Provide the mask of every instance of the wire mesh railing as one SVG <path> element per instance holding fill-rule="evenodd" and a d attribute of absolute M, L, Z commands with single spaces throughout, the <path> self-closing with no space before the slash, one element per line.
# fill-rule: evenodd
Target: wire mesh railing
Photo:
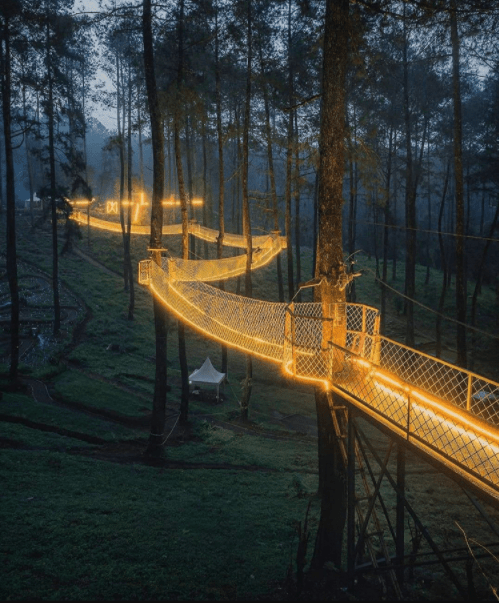
<path fill-rule="evenodd" d="M 361 304 L 339 304 L 327 307 L 319 303 L 303 303 L 287 304 L 261 301 L 232 294 L 194 279 L 195 274 L 181 268 L 178 263 L 164 262 L 162 268 L 150 260 L 140 262 L 139 281 L 150 286 L 152 291 L 182 320 L 209 336 L 237 349 L 282 364 L 284 371 L 298 379 L 322 384 L 345 395 L 366 412 L 462 476 L 497 496 L 499 489 L 499 384 L 475 374 L 379 335 L 379 311 Z M 339 338 L 331 343 L 331 335 L 339 333 Z"/>
<path fill-rule="evenodd" d="M 121 222 L 117 221 L 106 220 L 95 216 L 89 216 L 82 212 L 76 211 L 71 215 L 71 219 L 83 225 L 89 224 L 91 227 L 112 232 L 122 232 Z M 252 236 L 252 245 L 254 249 L 261 248 L 275 247 L 278 241 L 279 249 L 286 249 L 286 238 L 276 233 L 272 235 L 268 234 L 262 235 Z M 218 241 L 219 235 L 219 231 L 204 226 L 194 221 L 189 221 L 188 226 L 188 233 L 202 240 L 214 243 Z M 223 245 L 238 248 L 247 248 L 247 241 L 245 236 L 236 234 L 224 233 L 223 241 Z M 181 222 L 180 224 L 164 224 L 162 228 L 162 234 L 166 236 L 181 235 L 183 231 Z M 137 235 L 150 235 L 150 225 L 144 225 L 132 223 L 130 227 L 130 233 Z"/>
<path fill-rule="evenodd" d="M 485 420 L 484 408 L 491 414 L 494 400 L 490 400 L 486 407 L 471 404 L 466 409 L 466 398 L 473 398 L 473 391 L 486 391 L 495 396 L 498 391 L 499 385 L 495 383 L 417 352 L 415 358 L 406 346 L 381 338 L 380 363 L 371 361 L 335 344 L 331 344 L 331 353 L 343 366 L 342 378 L 332 384 L 333 389 L 352 397 L 354 402 L 366 412 L 452 470 L 495 496 L 499 495 L 499 431 L 494 424 Z M 409 374 L 406 370 L 403 376 L 391 371 L 401 366 L 386 362 L 387 350 L 399 360 L 415 361 L 418 369 Z M 439 369 L 438 375 L 429 381 L 427 376 L 434 369 Z M 439 397 L 431 387 L 444 394 L 447 398 Z M 451 400 L 452 393 L 458 395 L 458 400 Z M 445 379 L 449 379 L 448 387 L 444 386 Z"/>
<path fill-rule="evenodd" d="M 248 254 L 242 254 L 240 255 L 221 259 L 203 260 L 185 260 L 178 258 L 163 258 L 163 269 L 168 265 L 168 272 L 172 280 L 197 281 L 210 282 L 223 280 L 241 275 L 245 273 L 247 266 Z M 281 250 L 280 240 L 278 236 L 271 237 L 269 236 L 263 241 L 262 246 L 254 249 L 251 255 L 251 271 L 262 267 L 269 263 Z"/>

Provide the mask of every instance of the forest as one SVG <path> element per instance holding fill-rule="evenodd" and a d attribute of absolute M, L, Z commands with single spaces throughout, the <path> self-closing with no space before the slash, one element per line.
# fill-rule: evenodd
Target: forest
<path fill-rule="evenodd" d="M 6 556 L 4 598 L 285 599 L 322 597 L 448 600 L 448 579 L 453 596 L 497 597 L 497 529 L 499 485 L 499 370 L 499 3 L 495 0 L 238 0 L 113 0 L 10 0 L 0 6 L 0 224 L 0 443 L 9 456 L 2 475 L 8 485 L 4 512 L 12 526 L 3 549 Z M 413 426 L 413 396 L 435 408 L 451 404 L 463 409 L 466 424 L 492 438 L 483 446 L 492 470 L 470 462 Z M 364 409 L 362 403 L 379 395 L 364 389 L 375 368 L 386 377 L 380 392 L 397 377 L 407 414 L 399 425 L 393 411 Z M 89 537 L 99 559 L 111 554 L 116 577 L 109 584 L 96 563 L 58 570 L 56 553 L 69 532 L 79 559 Z M 243 496 L 223 499 L 243 487 L 251 498 L 265 492 L 274 506 L 254 520 L 262 529 L 257 538 L 269 545 L 262 560 L 236 516 L 248 513 Z M 144 565 L 131 554 L 120 563 L 111 530 L 125 544 L 171 529 L 176 545 L 164 557 L 156 545 L 144 545 Z M 449 514 L 449 526 L 434 542 L 428 534 L 442 529 L 442 516 L 429 500 L 445 474 L 440 510 L 462 495 L 489 528 L 463 524 L 470 512 L 464 503 Z M 134 512 L 155 516 L 145 532 L 125 533 L 131 510 L 121 505 L 128 468 L 142 467 L 133 480 Z M 206 357 L 226 376 L 222 395 L 189 382 Z M 373 545 L 366 531 L 377 496 L 395 549 L 391 562 L 382 536 Z M 156 520 L 163 488 L 183 493 L 172 512 L 186 528 L 164 527 Z M 41 512 L 40 525 L 52 525 L 53 539 L 36 535 L 36 510 L 18 511 L 15 502 L 30 481 Z M 349 466 L 365 463 L 375 492 L 362 509 Z M 442 568 L 431 575 L 417 560 L 427 545 Z M 52 519 L 47 496 L 66 477 L 71 495 L 59 495 Z M 202 538 L 204 514 L 210 515 L 204 562 L 192 554 Z M 380 485 L 388 467 L 398 479 L 384 504 Z M 225 545 L 219 537 L 218 498 L 230 528 Z M 413 512 L 411 495 L 416 497 L 431 527 L 427 531 Z M 370 465 L 379 450 L 388 456 L 376 478 Z M 94 531 L 75 532 L 91 509 Z M 420 472 L 426 477 L 407 487 L 400 475 Z M 258 567 L 257 579 L 241 560 L 247 554 Z M 85 475 L 100 499 L 87 498 Z M 238 560 L 220 569 L 229 548 Z M 278 475 L 275 494 L 263 475 Z M 198 462 L 200 500 L 191 471 Z M 438 550 L 462 563 L 455 571 Z M 24 476 L 34 449 L 40 455 Z M 394 529 L 388 517 L 391 508 L 398 513 Z M 30 540 L 16 551 L 19 533 Z M 113 529 L 99 519 L 111 513 Z M 159 482 L 164 471 L 176 485 Z M 181 276 L 185 269 L 205 276 Z"/>

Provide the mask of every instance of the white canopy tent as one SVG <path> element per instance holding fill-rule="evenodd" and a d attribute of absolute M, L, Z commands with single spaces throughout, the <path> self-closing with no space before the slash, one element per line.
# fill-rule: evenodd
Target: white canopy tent
<path fill-rule="evenodd" d="M 202 366 L 193 372 L 189 377 L 189 383 L 194 384 L 215 385 L 217 390 L 217 400 L 219 397 L 219 392 L 220 384 L 223 383 L 226 378 L 226 374 L 218 372 L 213 366 L 208 356 Z"/>

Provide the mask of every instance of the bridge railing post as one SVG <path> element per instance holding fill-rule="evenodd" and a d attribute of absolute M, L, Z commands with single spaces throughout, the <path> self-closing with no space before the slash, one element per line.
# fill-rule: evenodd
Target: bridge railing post
<path fill-rule="evenodd" d="M 359 348 L 359 354 L 363 357 L 365 357 L 365 344 L 367 331 L 366 320 L 366 312 L 367 308 L 364 304 L 362 307 L 362 324 L 360 337 Z"/>
<path fill-rule="evenodd" d="M 290 304 L 286 307 L 285 316 L 284 335 L 284 339 L 283 362 L 286 370 L 290 370 L 295 374 L 296 367 L 295 358 L 293 333 L 294 329 L 294 304 Z"/>
<path fill-rule="evenodd" d="M 294 304 L 290 304 L 291 329 L 291 344 L 292 360 L 293 374 L 296 375 L 297 373 L 296 346 L 297 345 L 296 338 L 296 317 L 294 313 Z"/>
<path fill-rule="evenodd" d="M 468 376 L 467 391 L 467 395 L 466 410 L 469 411 L 471 410 L 472 387 L 472 385 L 473 375 L 470 373 Z"/>
<path fill-rule="evenodd" d="M 412 407 L 411 396 L 409 391 L 406 392 L 407 398 L 407 415 L 406 432 L 406 436 L 407 442 L 410 438 L 411 420 L 411 413 Z"/>
<path fill-rule="evenodd" d="M 380 327 L 380 315 L 378 314 L 375 319 L 373 333 L 373 339 L 371 347 L 371 356 L 370 361 L 379 366 L 381 357 L 381 339 L 379 331 Z"/>
<path fill-rule="evenodd" d="M 147 259 L 139 261 L 139 280 L 138 278 L 139 284 L 146 285 L 150 285 L 151 281 L 151 276 L 152 260 Z"/>

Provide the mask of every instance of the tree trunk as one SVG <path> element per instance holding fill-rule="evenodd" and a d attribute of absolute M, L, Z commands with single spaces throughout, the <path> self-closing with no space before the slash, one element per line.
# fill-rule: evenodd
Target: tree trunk
<path fill-rule="evenodd" d="M 188 199 L 190 203 L 190 219 L 194 221 L 194 207 L 192 203 L 193 197 L 193 188 L 192 165 L 192 150 L 190 140 L 190 120 L 188 115 L 186 116 L 185 135 L 186 161 L 187 169 Z M 194 236 L 190 235 L 190 259 L 196 259 L 196 240 Z"/>
<path fill-rule="evenodd" d="M 288 54 L 288 100 L 289 110 L 287 140 L 286 169 L 285 203 L 285 229 L 287 245 L 287 264 L 288 286 L 288 299 L 291 300 L 294 295 L 293 262 L 292 233 L 292 209 L 291 205 L 292 201 L 292 167 L 293 145 L 293 112 L 291 108 L 294 96 L 293 87 L 293 79 L 294 81 L 291 51 L 292 40 L 291 37 L 291 0 L 288 0 L 288 46 L 287 50 Z"/>
<path fill-rule="evenodd" d="M 348 240 L 348 253 L 351 258 L 355 252 L 356 228 L 357 202 L 357 173 L 356 166 L 354 161 L 356 149 L 356 135 L 355 112 L 354 113 L 354 125 L 353 142 L 347 111 L 346 114 L 347 126 L 349 137 L 349 200 Z M 351 302 L 356 302 L 356 290 L 355 281 L 353 281 L 349 291 L 349 298 Z M 351 267 L 353 272 L 353 261 Z"/>
<path fill-rule="evenodd" d="M 392 250 L 393 255 L 392 260 L 392 280 L 395 281 L 397 280 L 397 264 L 398 242 L 398 237 L 394 235 L 393 239 Z M 397 194 L 397 183 L 396 172 L 394 169 L 394 176 L 393 199 L 393 218 L 392 222 L 395 227 L 397 224 L 397 203 L 398 199 Z M 396 147 L 394 152 L 394 156 L 396 160 Z"/>
<path fill-rule="evenodd" d="M 280 232 L 279 222 L 278 207 L 273 157 L 272 142 L 272 137 L 270 121 L 270 113 L 267 86 L 265 80 L 265 73 L 261 46 L 259 49 L 259 55 L 262 79 L 265 115 L 265 126 L 268 164 L 272 203 L 273 226 L 275 233 Z M 276 259 L 277 261 L 277 277 L 279 301 L 284 303 L 284 293 L 281 254 L 278 254 Z"/>
<path fill-rule="evenodd" d="M 53 76 L 51 58 L 51 48 L 49 22 L 49 16 L 47 13 L 46 38 L 47 77 L 48 81 L 48 100 L 47 104 L 48 122 L 49 144 L 49 162 L 50 184 L 51 210 L 52 232 L 52 283 L 54 306 L 54 324 L 53 329 L 54 335 L 57 335 L 60 329 L 60 306 L 59 289 L 58 266 L 58 232 L 57 225 L 56 192 L 55 157 L 54 122 L 53 81 Z"/>
<path fill-rule="evenodd" d="M 217 243 L 217 259 L 223 258 L 223 246 L 225 231 L 225 195 L 224 160 L 223 138 L 221 108 L 221 82 L 220 73 L 219 50 L 218 6 L 218 2 L 215 2 L 215 74 L 216 96 L 216 113 L 218 152 L 219 199 L 218 207 L 219 221 L 218 227 L 219 233 Z M 222 344 L 221 349 L 222 366 L 221 371 L 227 375 L 228 359 L 227 346 Z M 225 291 L 225 284 L 222 279 L 219 283 L 219 288 Z"/>
<path fill-rule="evenodd" d="M 342 215 L 344 163 L 345 112 L 345 84 L 348 61 L 349 31 L 349 0 L 327 0 L 326 7 L 323 61 L 322 101 L 321 120 L 318 213 L 319 232 L 317 248 L 316 277 L 322 279 L 320 285 L 314 289 L 316 301 L 322 302 L 323 318 L 331 317 L 335 311 L 337 320 L 323 323 L 323 349 L 329 340 L 344 346 L 346 335 L 345 289 L 340 286 L 340 280 L 344 273 L 342 249 Z M 332 429 L 327 395 L 324 390 L 316 388 L 315 395 L 318 425 L 319 485 L 321 496 L 321 515 L 312 562 L 312 567 L 322 567 L 328 560 L 340 566 L 343 534 L 346 517 L 346 489 L 345 468 L 342 462 L 340 447 Z"/>
<path fill-rule="evenodd" d="M 86 136 L 87 132 L 86 111 L 85 107 L 86 91 L 85 70 L 86 62 L 86 58 L 83 56 L 82 71 L 82 108 L 83 130 L 83 150 L 84 170 L 85 182 L 88 188 L 89 179 L 88 176 L 87 137 Z M 92 196 L 88 193 L 87 216 L 87 248 L 90 249 L 90 205 L 92 201 Z"/>
<path fill-rule="evenodd" d="M 444 209 L 444 205 L 448 186 L 450 166 L 450 162 L 448 162 L 447 167 L 438 219 L 438 234 L 440 251 L 442 274 L 442 287 L 438 307 L 438 311 L 436 321 L 436 345 L 435 354 L 437 358 L 441 358 L 441 331 L 442 317 L 447 288 L 447 265 L 445 249 L 442 233 L 442 224 Z"/>
<path fill-rule="evenodd" d="M 164 149 L 162 117 L 159 104 L 154 67 L 154 58 L 151 16 L 151 0 L 143 0 L 143 12 L 142 19 L 144 54 L 144 68 L 151 127 L 151 135 L 153 159 L 153 186 L 151 210 L 151 229 L 150 244 L 153 260 L 161 267 L 161 256 L 163 213 L 162 203 L 164 191 Z M 153 296 L 153 302 L 156 350 L 154 393 L 150 435 L 146 454 L 154 456 L 161 456 L 163 449 L 167 385 L 167 335 L 166 314 L 163 306 L 157 298 Z"/>
<path fill-rule="evenodd" d="M 4 210 L 4 202 L 3 181 L 3 171 L 4 170 L 0 169 L 0 216 Z M 2 146 L 2 144 L 0 144 L 0 166 L 3 165 Z M 1 128 L 3 132 L 3 117 L 2 119 L 2 126 Z M 2 110 L 2 116 L 3 114 L 3 108 Z M 1 54 L 0 57 L 1 59 Z M 5 147 L 5 142 L 4 145 Z"/>
<path fill-rule="evenodd" d="M 393 143 L 393 137 L 394 131 L 393 124 L 390 124 L 389 143 L 387 163 L 386 186 L 384 213 L 383 246 L 383 259 L 382 278 L 383 284 L 381 288 L 380 321 L 380 332 L 385 334 L 386 312 L 386 308 L 387 288 L 383 285 L 387 283 L 388 265 L 389 233 L 390 219 L 390 194 L 392 165 Z"/>
<path fill-rule="evenodd" d="M 252 297 L 252 277 L 251 273 L 252 253 L 252 243 L 248 185 L 249 167 L 249 131 L 251 96 L 251 76 L 252 48 L 252 21 L 251 0 L 247 1 L 247 62 L 246 93 L 244 117 L 243 132 L 243 159 L 242 174 L 243 202 L 243 233 L 245 237 L 247 254 L 245 277 L 245 293 L 246 297 Z M 244 421 L 248 419 L 248 410 L 252 387 L 252 359 L 249 353 L 246 357 L 246 373 L 241 402 L 241 417 Z"/>
<path fill-rule="evenodd" d="M 454 149 L 454 166 L 456 209 L 456 251 L 455 255 L 456 285 L 456 299 L 457 319 L 461 324 L 457 324 L 457 365 L 465 368 L 467 355 L 466 330 L 464 324 L 466 320 L 466 283 L 464 249 L 464 192 L 462 158 L 462 128 L 459 53 L 459 42 L 456 13 L 457 9 L 456 0 L 452 0 L 451 4 L 450 17 L 453 75 L 453 104 L 454 122 L 453 127 Z"/>
<path fill-rule="evenodd" d="M 431 198 L 430 175 L 431 166 L 430 163 L 430 136 L 428 136 L 427 149 L 427 180 L 428 178 L 427 187 L 427 210 L 428 216 L 427 227 L 428 231 L 432 230 L 431 229 Z M 425 280 L 425 286 L 429 285 L 430 277 L 430 266 L 431 262 L 430 247 L 430 233 L 429 231 L 426 238 L 426 260 L 427 266 Z"/>
<path fill-rule="evenodd" d="M 412 147 L 411 138 L 411 124 L 410 120 L 409 99 L 408 63 L 407 54 L 408 45 L 405 20 L 404 19 L 403 72 L 403 104 L 406 140 L 406 189 L 405 194 L 406 224 L 406 247 L 405 270 L 405 293 L 407 297 L 405 305 L 406 311 L 406 332 L 405 343 L 409 346 L 414 346 L 414 307 L 413 300 L 415 296 L 415 273 L 416 251 L 416 203 L 413 179 Z M 404 6 L 404 17 L 405 15 L 405 4 Z"/>
<path fill-rule="evenodd" d="M 126 248 L 125 259 L 127 264 L 129 279 L 129 297 L 128 320 L 133 320 L 134 316 L 134 303 L 135 299 L 134 286 L 134 279 L 131 258 L 131 223 L 133 191 L 132 184 L 132 137 L 131 133 L 132 93 L 131 65 L 129 61 L 128 78 L 128 108 L 127 157 L 128 161 L 127 174 L 128 202 L 127 224 L 125 236 L 126 242 Z"/>
<path fill-rule="evenodd" d="M 144 193 L 144 169 L 143 152 L 142 129 L 142 119 L 141 115 L 140 102 L 137 103 L 138 119 L 138 135 L 139 157 L 140 185 L 141 193 Z M 140 86 L 141 85 L 137 84 L 137 97 L 140 98 Z"/>
<path fill-rule="evenodd" d="M 34 229 L 34 220 L 33 199 L 34 193 L 32 160 L 29 139 L 29 132 L 26 130 L 25 137 L 25 142 L 26 160 L 28 175 L 28 179 L 30 199 L 29 207 L 30 211 L 30 216 L 31 228 Z M 27 128 L 27 116 L 26 93 L 26 85 L 24 79 L 24 62 L 23 64 L 23 76 L 22 95 L 24 127 Z"/>
<path fill-rule="evenodd" d="M 2 86 L 2 108 L 5 151 L 6 180 L 6 264 L 11 302 L 10 345 L 10 359 L 9 380 L 14 387 L 18 385 L 19 345 L 19 295 L 17 271 L 16 229 L 15 220 L 15 179 L 11 127 L 11 84 L 10 25 L 8 17 L 4 13 L 3 34 L 4 45 L 0 45 L 0 53 L 2 72 L 1 82 Z"/>
<path fill-rule="evenodd" d="M 206 124 L 207 116 L 205 113 L 202 118 L 202 144 L 203 166 L 203 204 L 202 208 L 203 224 L 205 227 L 209 227 L 208 220 L 208 194 L 207 171 L 208 162 L 207 161 L 207 143 Z M 203 241 L 203 255 L 204 259 L 209 259 L 208 245 L 207 241 Z"/>
<path fill-rule="evenodd" d="M 178 25 L 178 72 L 177 77 L 176 100 L 174 114 L 174 142 L 179 194 L 180 198 L 182 219 L 182 256 L 184 260 L 189 259 L 188 207 L 183 172 L 180 138 L 180 122 L 181 90 L 183 85 L 184 69 L 184 50 L 183 46 L 184 26 L 184 0 L 181 0 L 180 5 Z M 188 369 L 186 353 L 185 336 L 185 328 L 182 322 L 178 320 L 178 334 L 179 360 L 181 371 L 181 380 L 182 386 L 180 408 L 180 422 L 184 424 L 188 421 L 188 412 L 189 392 Z"/>
<path fill-rule="evenodd" d="M 129 289 L 128 266 L 126 249 L 127 245 L 124 207 L 123 205 L 125 190 L 125 160 L 124 141 L 125 119 L 125 102 L 120 96 L 120 91 L 123 87 L 123 76 L 119 58 L 118 51 L 116 51 L 117 105 L 117 125 L 119 152 L 120 175 L 119 186 L 119 213 L 122 236 L 123 250 L 123 267 L 124 289 L 127 293 Z M 123 105 L 123 120 L 121 117 L 122 107 Z"/>
<path fill-rule="evenodd" d="M 300 234 L 302 227 L 300 220 L 300 164 L 299 141 L 298 129 L 297 110 L 294 111 L 295 121 L 295 164 L 294 185 L 295 207 L 295 235 L 296 257 L 296 281 L 298 285 L 301 281 L 301 247 Z M 301 302 L 301 292 L 296 297 L 297 302 Z"/>

